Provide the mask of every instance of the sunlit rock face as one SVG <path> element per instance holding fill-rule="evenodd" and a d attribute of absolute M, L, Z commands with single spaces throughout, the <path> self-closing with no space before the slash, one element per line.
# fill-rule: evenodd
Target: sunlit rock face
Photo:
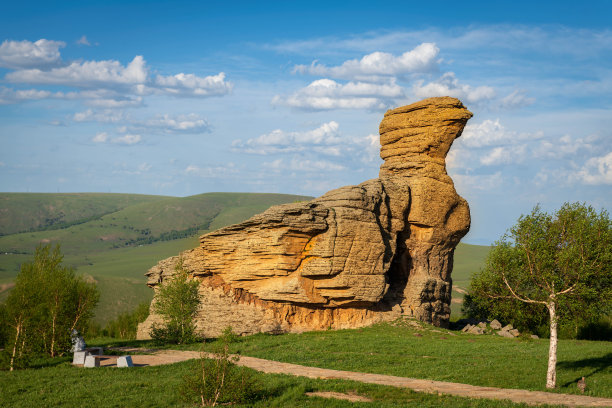
<path fill-rule="evenodd" d="M 200 281 L 201 305 L 196 321 L 198 330 L 205 336 L 217 336 L 229 325 L 237 333 L 282 332 L 359 327 L 405 315 L 440 326 L 446 326 L 450 315 L 451 277 L 454 248 L 469 229 L 470 217 L 468 203 L 456 193 L 453 183 L 446 171 L 445 158 L 455 138 L 459 137 L 471 113 L 455 98 L 440 96 L 388 111 L 380 124 L 381 157 L 384 161 L 380 169 L 379 178 L 333 190 L 311 201 L 276 206 L 239 224 L 229 226 L 202 236 L 199 247 L 162 261 L 147 273 L 149 286 L 154 288 L 173 275 L 180 257 L 191 277 Z M 161 318 L 153 313 L 139 328 L 138 338 L 147 338 L 151 326 Z"/>

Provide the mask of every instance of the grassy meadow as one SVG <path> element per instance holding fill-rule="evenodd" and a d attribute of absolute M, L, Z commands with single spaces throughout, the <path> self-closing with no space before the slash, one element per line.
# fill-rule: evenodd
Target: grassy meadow
<path fill-rule="evenodd" d="M 473 335 L 450 331 L 407 320 L 399 320 L 359 329 L 276 335 L 260 334 L 241 338 L 230 344 L 230 352 L 293 363 L 328 368 L 464 383 L 480 386 L 490 386 L 544 391 L 548 340 L 508 339 L 493 335 Z M 71 367 L 69 357 L 41 361 L 40 368 L 0 373 L 0 406 L 22 407 L 39 406 L 142 406 L 147 407 L 170 406 L 194 406 L 181 398 L 180 387 L 182 379 L 197 361 L 192 361 L 163 366 L 128 369 L 111 368 L 87 369 Z M 247 406 L 264 407 L 348 407 L 353 406 L 376 407 L 510 407 L 527 406 L 501 401 L 472 399 L 412 392 L 408 390 L 339 380 L 317 380 L 281 375 L 254 373 L 262 396 Z M 609 342 L 561 340 L 559 344 L 558 387 L 554 392 L 577 394 L 576 380 L 585 376 L 588 387 L 586 395 L 612 398 L 612 355 Z M 304 394 L 312 391 L 332 391 L 357 394 L 371 398 L 372 402 L 351 402 L 309 397 Z M 97 339 L 88 343 L 104 347 L 126 345 L 151 347 L 153 343 L 145 341 L 121 341 L 113 339 Z M 219 340 L 209 339 L 206 343 L 166 347 L 183 349 L 208 350 Z"/>
<path fill-rule="evenodd" d="M 243 220 L 276 204 L 303 200 L 309 197 L 267 194 L 211 193 L 186 198 L 121 195 L 49 195 L 50 205 L 38 194 L 0 194 L 0 210 L 2 225 L 0 240 L 0 302 L 5 297 L 21 263 L 30 261 L 36 244 L 61 242 L 66 264 L 74 266 L 78 272 L 97 282 L 102 297 L 94 320 L 103 324 L 120 313 L 132 310 L 140 302 L 150 300 L 154 292 L 145 285 L 145 272 L 159 260 L 198 245 L 198 235 Z M 261 334 L 240 338 L 230 345 L 230 352 L 291 363 L 329 368 L 480 385 L 544 391 L 548 340 L 508 339 L 493 335 L 476 336 L 447 330 L 408 320 L 399 320 L 359 329 L 276 335 Z M 13 372 L 0 371 L 0 406 L 22 407 L 41 406 L 81 406 L 85 407 L 128 406 L 194 406 L 182 398 L 180 388 L 182 378 L 192 370 L 193 361 L 161 366 L 130 369 L 104 368 L 91 370 L 73 367 L 68 356 L 40 361 L 35 368 Z M 416 393 L 409 390 L 337 380 L 316 380 L 283 375 L 253 373 L 258 382 L 261 396 L 247 406 L 264 407 L 344 407 L 355 406 L 382 407 L 506 407 L 525 406 L 505 402 Z M 559 340 L 558 387 L 554 392 L 577 394 L 576 381 L 583 376 L 587 378 L 587 395 L 612 398 L 612 343 L 578 340 Z M 461 244 L 456 248 L 454 261 L 452 319 L 460 317 L 461 298 L 468 288 L 471 274 L 482 266 L 490 247 Z M 372 402 L 353 402 L 305 396 L 310 391 L 332 391 L 358 394 L 370 398 Z M 153 346 L 152 342 L 109 339 L 87 339 L 90 346 Z M 207 343 L 165 347 L 184 349 L 208 348 L 218 340 L 208 338 Z M 44 208 L 26 221 L 6 221 L 39 207 Z"/>

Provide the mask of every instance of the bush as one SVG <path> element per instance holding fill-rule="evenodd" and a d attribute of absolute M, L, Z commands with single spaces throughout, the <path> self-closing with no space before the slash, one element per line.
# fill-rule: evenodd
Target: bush
<path fill-rule="evenodd" d="M 199 284 L 198 280 L 190 279 L 182 264 L 180 259 L 175 269 L 175 275 L 170 279 L 162 283 L 155 296 L 153 307 L 155 312 L 162 316 L 165 324 L 161 325 L 153 325 L 150 335 L 157 343 L 173 343 L 180 344 L 192 342 L 198 340 L 195 331 L 194 319 L 200 303 L 200 296 L 198 290 Z"/>
<path fill-rule="evenodd" d="M 185 376 L 180 390 L 187 401 L 196 402 L 202 406 L 215 406 L 221 404 L 234 404 L 251 402 L 259 397 L 259 384 L 256 380 L 251 369 L 236 366 L 237 357 L 232 357 L 228 351 L 229 337 L 221 337 L 218 343 L 210 354 L 203 351 L 199 360 L 195 361 L 191 373 Z"/>

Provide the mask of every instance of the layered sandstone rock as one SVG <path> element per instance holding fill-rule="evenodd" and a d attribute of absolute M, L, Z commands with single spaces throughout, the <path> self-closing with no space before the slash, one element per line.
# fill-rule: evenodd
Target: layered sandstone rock
<path fill-rule="evenodd" d="M 408 315 L 433 324 L 446 326 L 450 315 L 451 272 L 454 248 L 469 229 L 470 219 L 468 204 L 456 192 L 445 167 L 446 154 L 472 114 L 456 98 L 432 98 L 387 112 L 380 125 L 381 157 L 384 161 L 378 178 L 358 185 L 339 188 L 309 202 L 276 206 L 244 222 L 201 236 L 199 247 L 182 253 L 183 266 L 193 278 L 201 281 L 200 290 L 203 299 L 196 323 L 199 331 L 206 336 L 216 336 L 229 324 L 237 332 L 246 334 L 263 331 L 296 331 L 356 327 Z M 154 288 L 174 274 L 178 256 L 160 262 L 148 272 L 148 285 Z M 153 314 L 139 328 L 139 338 L 146 338 L 151 325 L 160 320 Z"/>

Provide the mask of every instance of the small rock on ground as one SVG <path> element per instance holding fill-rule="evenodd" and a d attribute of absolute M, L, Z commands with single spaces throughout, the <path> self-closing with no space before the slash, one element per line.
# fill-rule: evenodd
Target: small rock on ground
<path fill-rule="evenodd" d="M 325 398 L 331 398 L 350 401 L 353 402 L 372 402 L 373 400 L 367 397 L 359 395 L 355 393 L 345 393 L 325 391 L 320 391 L 316 392 L 306 392 L 305 395 L 310 396 L 315 396 Z"/>

